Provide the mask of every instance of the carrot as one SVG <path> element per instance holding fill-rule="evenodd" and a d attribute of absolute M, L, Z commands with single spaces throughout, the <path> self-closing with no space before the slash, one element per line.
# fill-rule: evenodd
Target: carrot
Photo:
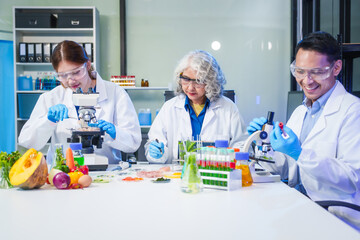
<path fill-rule="evenodd" d="M 73 153 L 71 148 L 67 148 L 66 155 L 66 164 L 69 168 L 70 170 L 75 169 L 75 165 L 74 160 Z"/>

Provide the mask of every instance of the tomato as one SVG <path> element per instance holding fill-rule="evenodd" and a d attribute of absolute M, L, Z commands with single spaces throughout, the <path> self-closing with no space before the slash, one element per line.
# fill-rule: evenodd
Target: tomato
<path fill-rule="evenodd" d="M 84 166 L 81 166 L 77 169 L 85 175 L 88 175 L 89 169 L 87 165 L 82 165 Z"/>

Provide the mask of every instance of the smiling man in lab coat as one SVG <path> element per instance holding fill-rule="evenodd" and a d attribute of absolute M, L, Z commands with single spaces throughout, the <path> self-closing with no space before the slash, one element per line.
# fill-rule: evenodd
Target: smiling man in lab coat
<path fill-rule="evenodd" d="M 342 65 L 339 46 L 334 38 L 330 34 L 323 32 L 316 32 L 310 34 L 299 42 L 295 50 L 296 59 L 290 66 L 291 72 L 303 90 L 306 97 L 301 105 L 295 109 L 284 129 L 290 138 L 284 139 L 277 122 L 273 131 L 270 136 L 271 145 L 275 151 L 276 164 L 262 164 L 271 171 L 281 174 L 282 179 L 289 179 L 289 185 L 308 195 L 313 201 L 326 200 L 338 200 L 356 204 L 360 204 L 360 99 L 348 93 L 336 78 L 341 71 Z M 330 207 L 328 210 L 360 231 L 360 213 L 345 207 Z M 248 128 L 249 134 L 259 129 L 265 122 L 266 118 L 258 118 L 253 120 Z"/>

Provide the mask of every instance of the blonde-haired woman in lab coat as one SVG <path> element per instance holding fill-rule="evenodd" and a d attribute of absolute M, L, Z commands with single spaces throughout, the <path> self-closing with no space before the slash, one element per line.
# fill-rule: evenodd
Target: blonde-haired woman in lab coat
<path fill-rule="evenodd" d="M 149 140 L 145 146 L 147 160 L 152 163 L 169 163 L 178 158 L 178 141 L 189 139 L 198 139 L 199 136 L 202 141 L 208 141 L 213 142 L 218 138 L 229 141 L 229 147 L 240 147 L 240 141 L 246 138 L 245 126 L 237 107 L 231 100 L 222 95 L 226 79 L 220 67 L 214 57 L 208 52 L 198 50 L 189 53 L 181 59 L 175 70 L 174 77 L 177 85 L 175 97 L 165 102 L 154 121 L 148 134 Z"/>
<path fill-rule="evenodd" d="M 89 58 L 82 46 L 75 42 L 71 41 L 63 41 L 57 45 L 52 55 L 52 64 L 61 82 L 61 85 L 48 92 L 41 95 L 38 100 L 29 119 L 21 130 L 19 137 L 19 144 L 27 148 L 34 148 L 38 150 L 44 147 L 51 137 L 51 144 L 46 158 L 50 164 L 55 148 L 55 144 L 60 143 L 67 147 L 67 138 L 71 137 L 71 129 L 76 129 L 80 128 L 77 111 L 72 100 L 72 94 L 77 88 L 81 88 L 86 93 L 90 87 L 96 90 L 99 94 L 95 116 L 99 122 L 99 128 L 106 132 L 103 144 L 101 149 L 95 149 L 95 153 L 107 157 L 110 163 L 115 163 L 121 160 L 121 151 L 126 152 L 135 152 L 140 145 L 141 139 L 141 133 L 136 112 L 132 103 L 128 95 L 125 90 L 111 82 L 105 81 L 94 71 Z"/>

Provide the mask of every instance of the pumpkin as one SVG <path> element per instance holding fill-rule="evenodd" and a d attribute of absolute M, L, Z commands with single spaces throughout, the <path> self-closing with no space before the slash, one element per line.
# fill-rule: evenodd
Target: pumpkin
<path fill-rule="evenodd" d="M 37 152 L 36 150 L 32 148 L 27 151 L 19 160 L 15 162 L 9 173 L 10 182 L 14 186 L 19 187 L 23 189 L 30 189 L 39 188 L 45 184 L 47 177 L 48 173 L 48 169 L 45 158 L 41 152 Z"/>

